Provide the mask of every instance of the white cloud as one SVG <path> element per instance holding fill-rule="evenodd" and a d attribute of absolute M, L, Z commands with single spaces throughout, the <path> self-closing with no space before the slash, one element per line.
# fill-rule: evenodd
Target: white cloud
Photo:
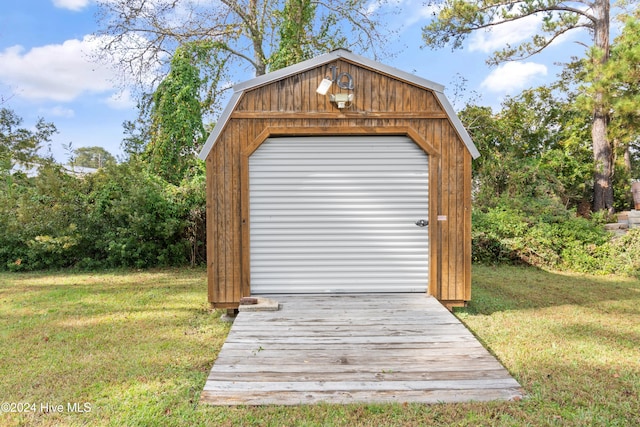
<path fill-rule="evenodd" d="M 519 20 L 497 25 L 485 31 L 477 31 L 469 38 L 469 51 L 479 51 L 485 53 L 489 53 L 505 47 L 509 45 L 513 46 L 528 39 L 532 36 L 538 33 L 542 18 L 534 15 Z"/>
<path fill-rule="evenodd" d="M 40 109 L 40 112 L 45 116 L 49 116 L 67 118 L 73 118 L 75 115 L 75 110 L 61 106 L 56 106 L 51 108 L 45 109 Z"/>
<path fill-rule="evenodd" d="M 116 73 L 108 66 L 91 61 L 90 55 L 96 51 L 100 41 L 94 36 L 85 36 L 82 40 L 72 39 L 60 44 L 55 44 L 36 47 L 26 52 L 22 46 L 14 46 L 6 49 L 0 53 L 0 81 L 8 85 L 16 88 L 16 95 L 25 98 L 33 100 L 52 100 L 60 102 L 70 102 L 85 93 L 101 93 L 113 90 Z"/>
<path fill-rule="evenodd" d="M 133 98 L 129 89 L 125 89 L 108 97 L 105 102 L 109 107 L 113 109 L 120 110 L 132 109 L 136 107 L 137 103 Z"/>
<path fill-rule="evenodd" d="M 72 10 L 73 11 L 79 11 L 88 6 L 91 0 L 53 0 L 54 6 L 59 8 Z"/>
<path fill-rule="evenodd" d="M 368 3 L 364 8 L 365 14 L 369 15 L 374 13 L 380 9 L 381 5 L 379 1 L 377 0 L 373 0 Z"/>
<path fill-rule="evenodd" d="M 533 62 L 509 62 L 499 66 L 489 74 L 481 84 L 481 88 L 491 92 L 504 93 L 510 93 L 528 87 L 533 86 L 536 78 L 547 75 L 547 68 L 545 65 Z"/>
<path fill-rule="evenodd" d="M 425 20 L 430 20 L 435 18 L 439 14 L 440 10 L 444 7 L 444 3 L 438 3 L 436 4 L 431 4 L 423 5 L 418 9 L 413 14 L 409 16 L 406 22 L 406 26 L 410 26 L 420 21 Z"/>
<path fill-rule="evenodd" d="M 395 4 L 399 7 L 402 20 L 402 25 L 404 29 L 424 20 L 425 21 L 433 19 L 444 6 L 444 3 L 429 2 L 425 2 L 422 0 L 396 0 Z"/>

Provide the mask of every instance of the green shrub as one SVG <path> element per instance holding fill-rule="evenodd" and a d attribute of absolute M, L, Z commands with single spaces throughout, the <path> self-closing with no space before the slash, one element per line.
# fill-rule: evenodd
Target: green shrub
<path fill-rule="evenodd" d="M 504 263 L 515 264 L 527 264 L 539 267 L 556 269 L 561 268 L 584 272 L 594 272 L 607 270 L 602 266 L 606 261 L 603 254 L 607 252 L 609 257 L 614 249 L 607 249 L 610 237 L 601 225 L 599 217 L 594 221 L 581 218 L 552 202 L 534 200 L 524 204 L 522 200 L 512 200 L 495 207 L 483 210 L 475 209 L 473 213 L 472 244 L 472 258 L 474 262 L 488 264 Z"/>
<path fill-rule="evenodd" d="M 472 262 L 489 264 L 500 263 L 517 263 L 522 260 L 514 249 L 513 241 L 524 234 L 528 226 L 521 212 L 507 207 L 490 208 L 486 212 L 475 209 L 472 212 Z"/>
<path fill-rule="evenodd" d="M 611 273 L 622 274 L 635 277 L 640 278 L 640 228 L 636 228 L 628 231 L 625 235 L 611 239 L 610 241 L 595 250 L 600 261 L 598 272 L 606 274 Z"/>
<path fill-rule="evenodd" d="M 133 161 L 124 164 L 109 166 L 90 176 L 78 178 L 66 174 L 56 165 L 49 165 L 41 169 L 36 177 L 15 182 L 0 194 L 0 268 L 14 271 L 72 267 L 93 269 L 107 267 L 148 267 L 204 263 L 205 245 L 204 221 L 205 193 L 204 171 L 177 187 L 148 172 L 145 166 Z"/>

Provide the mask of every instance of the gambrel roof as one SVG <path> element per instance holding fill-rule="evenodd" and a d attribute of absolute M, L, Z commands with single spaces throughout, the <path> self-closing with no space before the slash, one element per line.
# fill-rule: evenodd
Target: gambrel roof
<path fill-rule="evenodd" d="M 220 117 L 199 155 L 200 159 L 205 159 L 222 132 L 245 91 L 271 83 L 308 70 L 325 65 L 339 59 L 347 61 L 426 89 L 433 91 L 445 111 L 457 133 L 474 159 L 480 156 L 480 154 L 462 123 L 456 114 L 452 106 L 444 94 L 444 86 L 398 69 L 380 63 L 352 53 L 342 48 L 329 53 L 321 55 L 312 59 L 260 76 L 238 84 L 233 87 L 234 92 L 229 102 Z"/>

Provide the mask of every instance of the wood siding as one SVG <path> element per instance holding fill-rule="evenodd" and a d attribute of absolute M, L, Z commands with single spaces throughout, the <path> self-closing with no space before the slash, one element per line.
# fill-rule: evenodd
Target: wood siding
<path fill-rule="evenodd" d="M 269 136 L 308 135 L 407 135 L 429 154 L 430 186 L 430 250 L 431 256 L 429 293 L 448 305 L 462 304 L 470 299 L 471 271 L 471 155 L 432 91 L 350 62 L 343 58 L 333 62 L 244 92 L 207 157 L 207 212 L 209 301 L 218 308 L 236 308 L 241 297 L 250 295 L 248 218 L 248 158 Z M 354 100 L 350 108 L 339 110 L 329 100 L 329 96 L 317 95 L 316 89 L 323 78 L 331 75 L 330 65 L 335 65 L 339 73 L 348 72 L 355 82 Z M 339 91 L 334 84 L 334 92 Z"/>

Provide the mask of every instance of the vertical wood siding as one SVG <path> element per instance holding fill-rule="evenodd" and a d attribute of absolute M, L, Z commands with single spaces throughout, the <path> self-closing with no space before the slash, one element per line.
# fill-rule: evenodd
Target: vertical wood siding
<path fill-rule="evenodd" d="M 420 140 L 429 149 L 431 193 L 430 207 L 431 265 L 430 293 L 445 303 L 461 303 L 470 299 L 471 268 L 471 155 L 456 132 L 435 95 L 429 90 L 341 59 L 330 64 L 293 75 L 278 81 L 248 90 L 242 96 L 207 158 L 207 211 L 209 300 L 215 307 L 226 308 L 237 307 L 240 298 L 249 294 L 248 241 L 245 234 L 249 226 L 243 199 L 246 194 L 246 157 L 269 136 L 290 135 L 365 135 L 369 134 L 390 135 L 412 134 L 414 140 Z M 315 90 L 323 78 L 331 75 L 330 65 L 337 66 L 338 71 L 352 74 L 355 85 L 353 106 L 340 112 L 329 100 L 329 96 L 316 95 Z M 438 215 L 447 217 L 445 221 L 437 221 Z M 340 91 L 334 84 L 332 92 Z"/>

